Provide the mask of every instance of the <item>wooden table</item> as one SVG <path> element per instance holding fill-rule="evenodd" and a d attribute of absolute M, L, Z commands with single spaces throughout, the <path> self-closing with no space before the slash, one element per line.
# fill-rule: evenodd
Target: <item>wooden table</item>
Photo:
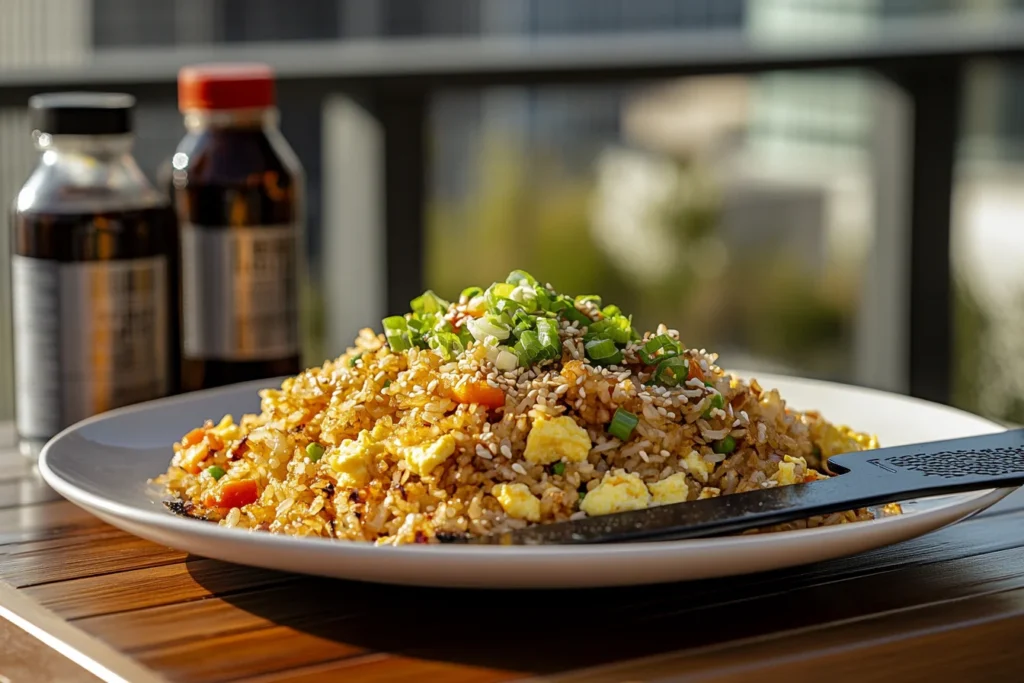
<path fill-rule="evenodd" d="M 561 681 L 626 681 L 671 679 L 710 681 L 1021 681 L 1024 623 L 1024 494 L 1015 494 L 984 514 L 917 540 L 848 559 L 740 578 L 627 589 L 502 592 L 398 588 L 274 573 L 191 556 L 131 537 L 60 499 L 41 482 L 29 463 L 9 447 L 9 428 L 0 435 L 8 444 L 0 450 L 0 581 L 0 678 L 0 682 L 128 680 L 302 682 L 342 680 L 476 682 L 533 679 Z"/>

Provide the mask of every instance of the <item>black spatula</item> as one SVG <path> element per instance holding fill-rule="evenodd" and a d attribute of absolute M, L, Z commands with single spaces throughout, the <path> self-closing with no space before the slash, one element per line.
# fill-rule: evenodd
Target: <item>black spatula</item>
<path fill-rule="evenodd" d="M 995 434 L 894 447 L 831 457 L 828 468 L 839 476 L 820 481 L 786 486 L 570 521 L 539 525 L 512 532 L 466 539 L 472 544 L 534 545 L 599 543 L 682 539 L 727 534 L 825 514 L 916 498 L 994 488 L 1012 487 L 1024 484 L 1024 428 Z"/>

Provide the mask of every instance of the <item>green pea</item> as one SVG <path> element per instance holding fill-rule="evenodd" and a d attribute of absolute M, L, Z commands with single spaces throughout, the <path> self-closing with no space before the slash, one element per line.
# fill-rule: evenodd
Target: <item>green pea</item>
<path fill-rule="evenodd" d="M 306 452 L 307 456 L 311 462 L 317 462 L 323 455 L 325 451 L 324 447 L 318 443 L 312 442 L 306 446 Z"/>
<path fill-rule="evenodd" d="M 737 445 L 735 439 L 730 435 L 727 436 L 713 445 L 713 451 L 719 454 L 731 454 L 735 449 Z"/>
<path fill-rule="evenodd" d="M 207 468 L 206 471 L 214 480 L 218 480 L 226 474 L 226 471 L 222 468 L 216 465 L 214 465 Z"/>

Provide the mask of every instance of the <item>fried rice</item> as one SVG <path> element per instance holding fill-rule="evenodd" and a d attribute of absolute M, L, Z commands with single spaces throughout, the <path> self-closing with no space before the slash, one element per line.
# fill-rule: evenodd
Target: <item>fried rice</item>
<path fill-rule="evenodd" d="M 597 297 L 567 297 L 518 270 L 504 283 L 467 290 L 451 304 L 428 292 L 413 302 L 413 312 L 384 320 L 384 335 L 365 328 L 345 354 L 260 392 L 262 412 L 205 422 L 173 445 L 174 454 L 167 472 L 155 481 L 167 490 L 174 511 L 230 527 L 385 544 L 432 543 L 522 528 L 526 526 L 827 479 L 829 456 L 879 447 L 875 436 L 830 423 L 820 413 L 791 409 L 776 390 L 722 371 L 713 352 L 685 347 L 677 331 L 664 326 L 640 335 L 616 306 L 603 306 Z M 900 511 L 893 505 L 880 511 L 854 510 L 772 527 L 771 531 L 855 522 Z"/>

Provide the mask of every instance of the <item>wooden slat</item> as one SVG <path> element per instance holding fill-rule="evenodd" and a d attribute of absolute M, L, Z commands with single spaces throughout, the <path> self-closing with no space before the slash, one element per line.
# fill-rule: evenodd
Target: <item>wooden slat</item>
<path fill-rule="evenodd" d="M 33 681 L 37 683 L 96 683 L 101 680 L 65 657 L 56 655 L 50 647 L 27 633 L 7 620 L 0 619 L 0 676 L 0 680 L 14 681 Z"/>
<path fill-rule="evenodd" d="M 120 572 L 113 574 L 73 579 L 23 588 L 24 592 L 67 619 L 113 613 L 201 599 L 217 593 L 226 594 L 259 586 L 271 585 L 298 580 L 294 576 L 276 572 L 257 570 L 207 559 L 190 560 L 181 563 Z"/>
<path fill-rule="evenodd" d="M 696 651 L 680 651 L 656 657 L 546 677 L 548 681 L 563 683 L 621 681 L 625 677 L 641 680 L 674 679 L 681 674 L 691 680 L 747 682 L 754 675 L 760 680 L 818 680 L 826 670 L 830 681 L 857 680 L 929 681 L 944 680 L 1018 680 L 1024 654 L 1015 635 L 1024 625 L 1024 590 L 1014 590 L 885 613 L 818 628 L 788 631 L 771 636 L 738 641 L 724 639 L 721 644 Z M 985 676 L 977 676 L 979 664 L 984 664 Z"/>
<path fill-rule="evenodd" d="M 363 648 L 278 626 L 246 633 L 207 638 L 170 647 L 143 651 L 136 654 L 138 660 L 176 680 L 206 682 L 233 680 L 262 674 L 267 672 L 351 657 L 366 652 Z"/>
<path fill-rule="evenodd" d="M 315 605 L 323 599 L 310 596 L 308 592 L 290 583 L 241 592 L 231 596 L 230 600 L 214 597 L 201 600 L 135 610 L 130 615 L 122 612 L 74 620 L 78 627 L 110 640 L 116 640 L 122 649 L 129 651 L 175 645 L 181 642 L 192 642 L 221 635 L 255 631 L 272 627 L 277 623 L 294 624 L 303 619 L 314 624 L 322 617 Z M 267 612 L 266 605 L 274 605 L 273 615 L 264 616 L 259 612 Z M 169 622 L 176 625 L 172 632 L 167 629 Z M 130 620 L 131 628 L 125 629 L 126 620 Z"/>
<path fill-rule="evenodd" d="M 86 532 L 105 526 L 103 522 L 84 510 L 65 501 L 59 501 L 18 508 L 11 508 L 0 510 L 0 544 L 38 540 Z"/>
<path fill-rule="evenodd" d="M 75 544 L 37 550 L 18 547 L 5 555 L 0 573 L 6 582 L 19 587 L 25 587 L 80 578 L 108 575 L 112 573 L 178 563 L 187 558 L 187 553 L 172 550 L 120 533 L 114 536 L 100 537 L 94 534 Z"/>
<path fill-rule="evenodd" d="M 135 683 L 157 683 L 160 679 L 149 670 L 117 652 L 111 646 L 72 626 L 66 621 L 28 598 L 16 589 L 0 582 L 0 619 L 15 626 L 48 647 L 46 661 L 32 662 L 32 667 L 41 671 L 49 671 L 47 661 L 63 657 L 104 681 L 131 681 Z M 0 665 L 4 665 L 4 651 L 0 649 Z M 39 680 L 33 676 L 24 680 Z M 72 672 L 77 679 L 78 672 Z"/>
<path fill-rule="evenodd" d="M 398 683 L 408 681 L 442 681 L 446 683 L 492 683 L 520 679 L 521 675 L 516 673 L 453 663 L 411 658 L 375 655 L 377 656 L 358 657 L 280 672 L 276 672 L 245 679 L 246 683 L 319 683 L 336 680 L 359 681 L 363 683 Z"/>

